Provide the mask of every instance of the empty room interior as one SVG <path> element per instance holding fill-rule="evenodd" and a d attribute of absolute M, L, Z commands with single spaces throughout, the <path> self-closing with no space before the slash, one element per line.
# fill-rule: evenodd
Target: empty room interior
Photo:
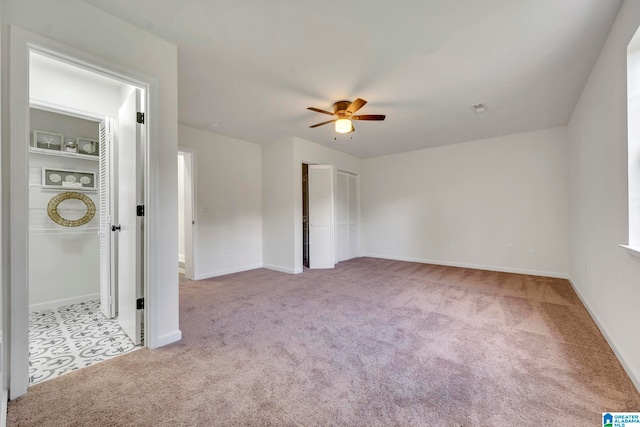
<path fill-rule="evenodd" d="M 558 424 L 576 426 L 606 424 L 608 414 L 640 411 L 640 309 L 640 2 L 632 0 L 525 0 L 358 2 L 197 2 L 93 0 L 1 0 L 2 299 L 1 322 L 2 421 L 9 425 L 433 425 L 461 426 Z"/>

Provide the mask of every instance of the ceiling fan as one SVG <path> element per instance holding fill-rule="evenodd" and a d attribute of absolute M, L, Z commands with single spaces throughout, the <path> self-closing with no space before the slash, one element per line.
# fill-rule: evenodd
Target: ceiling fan
<path fill-rule="evenodd" d="M 362 99 L 358 98 L 352 102 L 348 101 L 339 101 L 334 104 L 334 111 L 333 113 L 313 107 L 308 107 L 309 110 L 337 117 L 332 120 L 327 121 L 310 126 L 310 128 L 318 127 L 330 123 L 335 123 L 335 131 L 339 133 L 347 133 L 354 132 L 355 129 L 352 123 L 353 120 L 376 121 L 381 121 L 385 119 L 386 115 L 354 115 L 354 113 L 364 106 L 368 102 Z"/>

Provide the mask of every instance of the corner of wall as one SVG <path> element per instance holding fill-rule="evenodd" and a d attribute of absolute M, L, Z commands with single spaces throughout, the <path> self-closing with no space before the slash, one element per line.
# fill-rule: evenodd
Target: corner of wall
<path fill-rule="evenodd" d="M 568 279 L 573 289 L 578 296 L 580 300 L 587 310 L 590 316 L 604 337 L 629 377 L 639 392 L 640 392 L 640 372 L 634 367 L 629 358 L 619 345 L 617 341 L 599 317 L 590 303 L 583 294 L 573 278 L 569 275 Z"/>

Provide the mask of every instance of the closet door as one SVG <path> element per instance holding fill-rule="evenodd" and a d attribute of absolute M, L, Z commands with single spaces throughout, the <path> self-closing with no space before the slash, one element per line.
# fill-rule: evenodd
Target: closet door
<path fill-rule="evenodd" d="M 100 286 L 100 304 L 101 312 L 108 318 L 116 317 L 115 294 L 116 275 L 114 234 L 111 230 L 114 207 L 113 163 L 113 132 L 114 120 L 107 117 L 99 126 L 99 203 Z"/>
<path fill-rule="evenodd" d="M 348 250 L 347 248 L 348 255 L 347 259 L 355 258 L 360 256 L 360 246 L 359 223 L 359 213 L 357 176 L 348 173 Z"/>
<path fill-rule="evenodd" d="M 309 252 L 311 269 L 321 269 L 334 268 L 335 263 L 334 244 L 334 167 L 329 165 L 309 165 L 308 173 L 309 191 Z"/>
<path fill-rule="evenodd" d="M 338 262 L 346 260 L 350 258 L 349 249 L 349 191 L 349 178 L 348 174 L 341 172 L 337 172 L 336 199 L 336 242 L 337 258 Z"/>
<path fill-rule="evenodd" d="M 354 258 L 359 256 L 360 252 L 359 225 L 359 218 L 357 186 L 357 176 L 347 172 L 337 171 L 336 199 L 336 246 L 338 261 L 343 261 Z"/>

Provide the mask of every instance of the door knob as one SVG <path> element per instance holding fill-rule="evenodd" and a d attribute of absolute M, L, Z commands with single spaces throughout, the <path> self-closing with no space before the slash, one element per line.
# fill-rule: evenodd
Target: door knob
<path fill-rule="evenodd" d="M 115 231 L 119 231 L 121 230 L 121 226 L 120 225 L 116 226 L 117 225 L 112 225 L 111 230 L 115 232 Z"/>

